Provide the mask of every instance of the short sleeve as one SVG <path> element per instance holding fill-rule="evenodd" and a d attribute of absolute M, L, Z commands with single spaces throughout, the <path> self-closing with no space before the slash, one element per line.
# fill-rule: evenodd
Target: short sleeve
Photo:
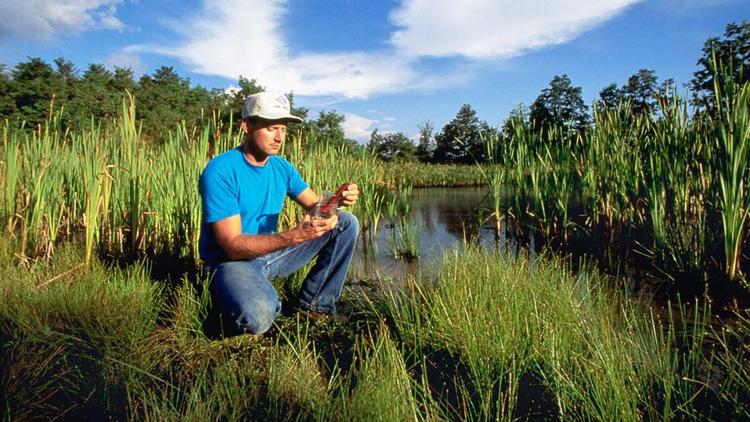
<path fill-rule="evenodd" d="M 207 223 L 212 223 L 234 215 L 240 214 L 237 188 L 232 181 L 232 177 L 220 168 L 209 163 L 199 178 L 199 191 L 201 196 L 202 202 L 204 221 Z"/>
<path fill-rule="evenodd" d="M 290 164 L 291 163 L 286 162 L 288 169 L 288 174 L 287 195 L 294 198 L 298 197 L 306 188 L 307 190 L 308 185 L 302 178 L 300 174 L 295 167 Z"/>

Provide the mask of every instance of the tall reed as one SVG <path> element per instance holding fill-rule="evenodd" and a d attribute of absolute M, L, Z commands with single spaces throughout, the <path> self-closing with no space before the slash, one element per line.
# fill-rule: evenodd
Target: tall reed
<path fill-rule="evenodd" d="M 714 81 L 715 103 L 717 118 L 710 121 L 710 136 L 714 138 L 717 151 L 717 165 L 719 173 L 720 199 L 722 217 L 725 270 L 730 280 L 735 281 L 741 277 L 740 265 L 741 249 L 750 212 L 750 193 L 748 193 L 748 179 L 750 175 L 750 111 L 748 105 L 750 101 L 750 83 L 739 85 L 731 78 L 716 77 Z"/>

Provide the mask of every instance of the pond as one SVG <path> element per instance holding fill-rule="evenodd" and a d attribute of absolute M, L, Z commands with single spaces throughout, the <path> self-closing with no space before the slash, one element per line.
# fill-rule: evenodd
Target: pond
<path fill-rule="evenodd" d="M 364 278 L 388 278 L 401 279 L 408 275 L 429 274 L 444 253 L 456 248 L 462 249 L 465 241 L 487 248 L 518 249 L 517 243 L 512 235 L 506 234 L 505 222 L 502 223 L 500 237 L 496 233 L 494 221 L 485 221 L 487 212 L 482 213 L 481 209 L 490 206 L 486 188 L 436 188 L 414 189 L 411 198 L 411 207 L 409 215 L 404 219 L 414 232 L 418 251 L 417 257 L 410 259 L 396 257 L 394 250 L 394 236 L 399 236 L 404 224 L 399 220 L 384 218 L 374 236 L 362 236 L 352 265 L 352 271 Z"/>
<path fill-rule="evenodd" d="M 643 252 L 651 240 L 641 233 L 625 231 L 612 238 L 610 233 L 594 230 L 571 235 L 567 240 L 552 239 L 552 245 L 540 234 L 526 228 L 521 229 L 515 224 L 502 220 L 500 234 L 496 232 L 494 219 L 487 219 L 490 200 L 486 186 L 466 188 L 436 188 L 416 189 L 412 191 L 409 215 L 393 220 L 384 217 L 374 235 L 361 236 L 350 270 L 352 279 L 404 281 L 406 277 L 421 275 L 429 279 L 434 277 L 435 268 L 443 254 L 457 248 L 462 249 L 466 242 L 481 247 L 516 254 L 521 248 L 534 256 L 547 246 L 555 255 L 568 257 L 574 268 L 583 263 L 587 267 L 593 266 L 616 277 L 628 289 L 650 302 L 654 300 L 664 303 L 680 294 L 684 299 L 703 295 L 706 290 L 704 279 L 690 272 L 672 280 L 648 259 Z M 728 300 L 733 299 L 733 307 L 750 305 L 750 295 L 737 283 L 708 283 L 715 310 L 723 310 Z M 405 224 L 411 227 L 418 252 L 414 258 L 397 257 L 394 251 L 394 234 L 397 238 Z"/>

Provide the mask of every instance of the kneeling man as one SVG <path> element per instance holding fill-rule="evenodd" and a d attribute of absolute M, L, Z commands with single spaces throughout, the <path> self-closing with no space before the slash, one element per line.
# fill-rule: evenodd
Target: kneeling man
<path fill-rule="evenodd" d="M 317 257 L 316 263 L 306 277 L 299 295 L 300 306 L 309 313 L 334 315 L 360 229 L 356 218 L 348 212 L 340 212 L 325 219 L 313 219 L 309 213 L 295 227 L 283 232 L 276 231 L 284 199 L 287 195 L 310 212 L 319 199 L 292 165 L 278 154 L 286 138 L 288 122 L 303 120 L 291 114 L 288 98 L 282 93 L 261 92 L 247 97 L 242 112 L 243 144 L 238 147 L 223 153 L 210 160 L 200 177 L 199 189 L 202 200 L 202 224 L 199 247 L 201 257 L 212 272 L 211 291 L 215 304 L 222 313 L 231 320 L 237 333 L 261 334 L 268 330 L 282 308 L 276 291 L 269 280 L 289 275 Z M 359 192 L 356 184 L 350 183 L 341 196 L 340 205 L 352 205 L 357 201 Z"/>

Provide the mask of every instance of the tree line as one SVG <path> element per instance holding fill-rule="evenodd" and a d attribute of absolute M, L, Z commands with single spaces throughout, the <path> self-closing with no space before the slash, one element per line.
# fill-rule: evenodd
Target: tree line
<path fill-rule="evenodd" d="M 228 125 L 231 120 L 237 121 L 245 96 L 265 89 L 255 80 L 240 76 L 236 90 L 212 89 L 191 85 L 190 80 L 177 74 L 172 67 L 162 66 L 150 75 L 144 75 L 136 80 L 132 69 L 116 67 L 111 71 L 101 64 L 91 64 L 82 72 L 64 58 L 57 58 L 51 65 L 39 58 L 30 58 L 10 69 L 0 63 L 0 118 L 21 121 L 30 129 L 41 125 L 53 113 L 59 113 L 63 128 L 74 130 L 113 119 L 121 112 L 123 97 L 130 94 L 137 99 L 137 119 L 141 122 L 143 138 L 157 142 L 182 122 L 188 127 L 197 126 L 206 119 L 218 119 L 220 123 Z M 567 74 L 554 76 L 529 107 L 520 104 L 512 111 L 500 128 L 494 128 L 479 119 L 469 103 L 462 105 L 455 117 L 438 132 L 429 121 L 419 126 L 419 135 L 416 143 L 401 132 L 373 131 L 366 148 L 383 160 L 419 161 L 437 163 L 471 163 L 488 161 L 485 144 L 490 137 L 506 140 L 513 136 L 513 124 L 522 124 L 534 130 L 543 132 L 560 127 L 576 132 L 585 131 L 592 123 L 591 111 L 583 98 L 581 87 L 575 86 Z M 694 77 L 687 85 L 691 92 L 691 102 L 697 112 L 705 109 L 713 90 L 713 80 L 717 73 L 711 64 L 718 61 L 731 69 L 729 75 L 742 84 L 750 76 L 750 22 L 727 24 L 722 37 L 711 37 L 705 41 Z M 669 100 L 675 91 L 674 81 L 669 78 L 660 83 L 655 72 L 649 69 L 639 69 L 622 86 L 612 83 L 602 89 L 593 105 L 598 110 L 614 109 L 627 102 L 633 115 L 656 112 L 658 102 Z M 343 128 L 344 116 L 334 111 L 322 111 L 316 119 L 308 119 L 301 129 L 309 136 L 321 137 L 352 150 L 363 148 L 356 141 L 346 138 Z M 293 106 L 293 113 L 306 118 L 309 110 Z"/>
<path fill-rule="evenodd" d="M 584 131 L 592 125 L 592 115 L 582 96 L 582 87 L 574 85 L 567 74 L 555 75 L 529 107 L 520 104 L 512 110 L 500 129 L 491 128 L 485 121 L 479 120 L 476 113 L 469 104 L 464 104 L 453 119 L 443 127 L 441 131 L 433 135 L 434 128 L 428 121 L 420 126 L 419 137 L 416 145 L 401 133 L 380 134 L 376 130 L 372 135 L 368 147 L 384 160 L 415 160 L 438 163 L 482 163 L 490 161 L 485 148 L 486 141 L 492 137 L 505 141 L 513 137 L 514 125 L 523 125 L 527 128 L 542 134 L 541 139 L 545 139 L 545 132 L 557 128 L 563 128 L 576 134 Z M 691 93 L 690 101 L 696 113 L 709 112 L 714 86 L 714 78 L 726 74 L 738 83 L 746 83 L 750 77 L 750 21 L 727 24 L 723 37 L 709 37 L 704 44 L 701 57 L 697 61 L 698 68 L 692 80 L 686 84 Z M 645 114 L 658 114 L 660 104 L 668 104 L 674 100 L 676 89 L 675 82 L 670 78 L 660 82 L 654 70 L 642 68 L 628 78 L 622 86 L 612 83 L 602 89 L 593 105 L 598 111 L 613 111 L 627 104 L 630 116 L 635 118 Z M 717 69 L 714 63 L 720 63 L 725 69 Z"/>

